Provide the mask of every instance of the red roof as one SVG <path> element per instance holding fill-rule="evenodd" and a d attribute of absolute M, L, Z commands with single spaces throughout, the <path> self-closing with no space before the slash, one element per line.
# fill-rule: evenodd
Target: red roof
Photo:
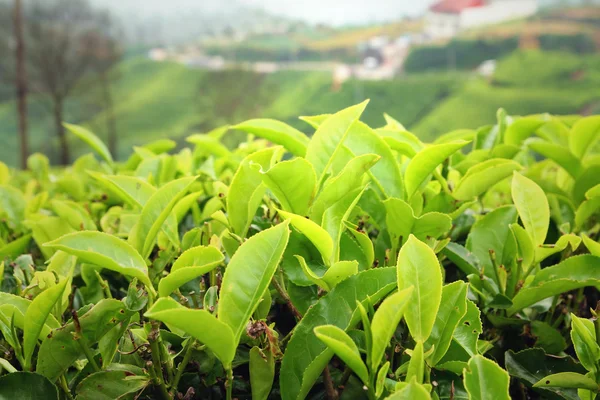
<path fill-rule="evenodd" d="M 469 8 L 480 7 L 485 5 L 485 0 L 443 0 L 438 2 L 431 6 L 430 10 L 433 12 L 442 13 L 460 13 L 464 10 Z"/>

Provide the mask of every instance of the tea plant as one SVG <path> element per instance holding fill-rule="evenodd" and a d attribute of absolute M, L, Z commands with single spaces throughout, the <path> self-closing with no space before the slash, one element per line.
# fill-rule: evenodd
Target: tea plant
<path fill-rule="evenodd" d="M 191 145 L 175 152 L 176 142 L 164 139 L 136 148 L 128 161 L 117 163 L 100 139 L 80 126 L 64 125 L 95 151 L 65 168 L 53 169 L 41 153 L 29 157 L 27 171 L 12 171 L 0 162 L 0 350 L 0 398 L 38 399 L 213 398 L 490 399 L 533 398 L 594 399 L 600 389 L 600 324 L 595 310 L 600 282 L 600 117 L 509 116 L 501 109 L 496 123 L 476 130 L 453 131 L 426 145 L 387 114 L 385 127 L 374 129 L 360 121 L 366 102 L 330 115 L 301 117 L 314 131 L 307 135 L 277 120 L 257 119 L 186 138 Z M 231 130 L 247 133 L 236 148 L 225 147 L 221 139 Z"/>

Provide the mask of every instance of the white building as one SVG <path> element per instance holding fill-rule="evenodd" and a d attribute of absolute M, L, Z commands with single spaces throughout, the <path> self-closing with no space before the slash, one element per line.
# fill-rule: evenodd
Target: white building
<path fill-rule="evenodd" d="M 456 35 L 461 31 L 480 26 L 494 24 L 515 19 L 528 17 L 535 14 L 538 10 L 538 0 L 442 0 L 431 6 L 426 16 L 425 33 L 432 38 L 450 38 Z"/>

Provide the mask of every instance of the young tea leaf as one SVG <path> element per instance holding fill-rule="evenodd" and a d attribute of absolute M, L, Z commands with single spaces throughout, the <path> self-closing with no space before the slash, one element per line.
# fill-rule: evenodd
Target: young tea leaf
<path fill-rule="evenodd" d="M 314 330 L 316 337 L 328 346 L 348 367 L 354 371 L 364 384 L 369 384 L 369 378 L 367 368 L 362 360 L 358 349 L 356 345 L 344 330 L 332 325 L 324 325 L 315 328 Z"/>
<path fill-rule="evenodd" d="M 513 176 L 512 187 L 512 196 L 513 200 L 525 229 L 531 238 L 535 247 L 544 244 L 549 226 L 550 213 L 548 201 L 544 192 L 536 183 L 522 175 L 515 172 Z"/>
<path fill-rule="evenodd" d="M 464 384 L 469 396 L 469 400 L 510 400 L 509 391 L 509 376 L 507 372 L 500 367 L 494 362 L 479 355 L 474 355 L 468 363 L 468 367 L 464 373 Z"/>
<path fill-rule="evenodd" d="M 184 307 L 168 296 L 160 299 L 144 314 L 147 318 L 154 319 L 181 330 L 192 336 L 211 349 L 223 364 L 226 369 L 230 367 L 234 357 L 237 346 L 237 342 L 229 326 L 219 320 L 206 310 L 194 310 Z"/>
<path fill-rule="evenodd" d="M 254 235 L 240 246 L 231 259 L 226 269 L 221 286 L 218 319 L 230 327 L 234 335 L 234 343 L 238 343 L 249 319 L 256 308 L 269 284 L 278 266 L 289 239 L 289 223 L 285 222 Z"/>
<path fill-rule="evenodd" d="M 100 232 L 93 232 L 83 231 L 65 235 L 44 246 L 63 251 L 70 254 L 77 256 L 79 260 L 91 264 L 97 265 L 137 279 L 146 285 L 149 291 L 153 292 L 154 290 L 148 276 L 148 270 L 145 262 L 138 252 L 126 242 L 114 236 Z"/>
<path fill-rule="evenodd" d="M 430 336 L 441 301 L 442 291 L 442 280 L 441 269 L 438 259 L 431 248 L 411 235 L 400 251 L 397 264 L 398 286 L 399 290 L 414 286 L 412 297 L 413 304 L 405 310 L 405 318 L 410 331 L 415 340 L 425 341 Z"/>

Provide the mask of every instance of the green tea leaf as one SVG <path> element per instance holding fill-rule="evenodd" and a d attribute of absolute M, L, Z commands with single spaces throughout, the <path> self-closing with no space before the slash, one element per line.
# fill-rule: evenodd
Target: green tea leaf
<path fill-rule="evenodd" d="M 56 303 L 61 300 L 67 284 L 69 280 L 65 279 L 51 288 L 45 290 L 35 298 L 27 309 L 24 320 L 23 351 L 26 369 L 30 364 L 32 355 L 38 342 L 38 338 L 43 329 L 50 314 Z"/>
<path fill-rule="evenodd" d="M 521 289 L 513 299 L 513 305 L 507 311 L 509 316 L 543 299 L 557 295 L 575 289 L 588 286 L 594 286 L 600 284 L 600 258 L 589 255 L 581 255 L 568 258 L 559 264 L 554 266 L 545 268 L 538 272 L 528 286 Z"/>
<path fill-rule="evenodd" d="M 581 243 L 582 239 L 577 236 L 573 234 L 568 234 L 560 237 L 558 241 L 555 244 L 539 246 L 540 247 L 535 248 L 535 262 L 541 262 L 550 256 L 557 253 L 561 252 L 567 248 L 567 247 L 571 247 L 571 251 L 575 252 Z"/>
<path fill-rule="evenodd" d="M 14 372 L 0 377 L 0 400 L 52 400 L 59 400 L 59 395 L 56 386 L 49 380 L 43 376 L 35 373 L 25 372 Z"/>
<path fill-rule="evenodd" d="M 600 139 L 600 116 L 593 116 L 579 119 L 573 126 L 569 134 L 569 148 L 574 155 L 580 159 L 583 159 L 586 155 L 593 147 L 596 142 Z"/>
<path fill-rule="evenodd" d="M 377 374 L 376 381 L 376 390 L 375 395 L 378 399 L 379 398 L 381 397 L 385 388 L 385 384 L 387 376 L 390 367 L 390 363 L 388 360 L 379 370 Z"/>
<path fill-rule="evenodd" d="M 504 134 L 504 143 L 519 146 L 521 145 L 523 141 L 533 135 L 533 133 L 543 125 L 544 125 L 545 121 L 536 116 L 537 117 L 526 117 L 520 118 L 516 120 L 508 126 Z"/>
<path fill-rule="evenodd" d="M 582 173 L 582 166 L 580 160 L 569 151 L 562 146 L 557 144 L 551 143 L 541 140 L 537 140 L 528 143 L 528 147 L 545 157 L 552 160 L 561 167 L 575 179 Z"/>
<path fill-rule="evenodd" d="M 600 257 L 600 243 L 594 241 L 584 234 L 581 235 L 581 236 L 584 243 L 586 247 L 590 253 L 591 254 L 595 256 Z"/>
<path fill-rule="evenodd" d="M 169 275 L 161 279 L 159 283 L 158 292 L 160 297 L 168 296 L 179 287 L 188 282 L 211 271 L 224 261 L 224 256 L 219 250 L 211 246 L 198 246 L 187 250 L 181 254 L 178 259 L 174 262 Z"/>
<path fill-rule="evenodd" d="M 8 257 L 13 259 L 26 252 L 26 250 L 30 243 L 32 238 L 31 234 L 25 235 L 11 242 L 0 248 L 0 259 L 4 259 Z"/>
<path fill-rule="evenodd" d="M 423 380 L 425 368 L 425 364 L 423 350 L 423 342 L 417 340 L 415 347 L 412 351 L 411 355 L 411 359 L 409 363 L 406 377 L 406 381 L 416 380 L 419 383 L 423 383 Z"/>
<path fill-rule="evenodd" d="M 510 400 L 508 389 L 509 387 L 509 376 L 507 372 L 501 368 L 494 362 L 479 355 L 474 355 L 468 363 L 468 367 L 464 373 L 464 384 L 469 396 L 469 400 L 498 400 L 503 399 Z"/>
<path fill-rule="evenodd" d="M 55 330 L 43 341 L 38 354 L 36 372 L 54 381 L 62 374 L 79 358 L 84 356 L 80 342 L 73 337 L 76 331 L 74 322 L 71 322 Z M 132 314 L 126 311 L 124 303 L 113 299 L 103 299 L 84 314 L 79 316 L 80 325 L 82 330 L 81 334 L 88 346 L 93 346 L 107 333 L 123 320 L 130 318 Z"/>
<path fill-rule="evenodd" d="M 325 210 L 341 200 L 347 195 L 355 190 L 362 180 L 363 175 L 381 158 L 375 154 L 366 154 L 354 158 L 348 163 L 338 175 L 326 182 L 311 208 L 310 216 L 311 220 L 318 222 L 322 221 Z"/>
<path fill-rule="evenodd" d="M 371 324 L 371 339 L 372 345 L 370 353 L 371 355 L 371 369 L 375 371 L 381 362 L 386 349 L 412 297 L 414 287 L 411 286 L 394 294 L 387 297 L 378 308 L 373 317 Z"/>
<path fill-rule="evenodd" d="M 545 376 L 562 372 L 567 372 L 586 373 L 585 369 L 580 364 L 575 362 L 571 357 L 565 357 L 547 356 L 543 350 L 539 348 L 533 348 L 514 353 L 511 349 L 505 353 L 505 365 L 510 375 L 515 377 L 528 386 L 531 387 Z M 545 388 L 543 389 L 538 387 L 533 390 L 540 393 L 543 397 L 573 400 L 581 400 L 574 389 Z"/>
<path fill-rule="evenodd" d="M 327 345 L 350 369 L 354 371 L 364 384 L 369 384 L 369 378 L 367 368 L 362 360 L 358 349 L 356 345 L 345 331 L 334 325 L 323 325 L 315 328 L 314 330 L 316 337 Z"/>
<path fill-rule="evenodd" d="M 575 215 L 575 225 L 577 229 L 582 230 L 590 223 L 594 223 L 595 219 L 594 216 L 599 213 L 600 207 L 600 197 L 593 197 L 593 198 L 583 201 L 577 209 Z"/>
<path fill-rule="evenodd" d="M 356 156 L 368 154 L 376 154 L 381 157 L 379 160 L 368 172 L 373 181 L 382 193 L 384 197 L 395 197 L 402 198 L 404 190 L 403 180 L 397 160 L 387 143 L 374 131 L 367 125 L 357 120 L 351 127 L 343 144 Z"/>
<path fill-rule="evenodd" d="M 267 171 L 262 173 L 263 182 L 273 193 L 280 203 L 284 210 L 302 216 L 306 215 L 316 193 L 316 175 L 311 164 L 303 158 L 295 158 L 295 159 L 278 163 Z"/>
<path fill-rule="evenodd" d="M 398 284 L 399 290 L 414 286 L 412 297 L 414 303 L 405 312 L 405 319 L 412 335 L 415 340 L 425 341 L 430 336 L 440 304 L 442 295 L 442 283 L 441 267 L 435 254 L 431 248 L 411 235 L 405 245 L 401 248 L 398 258 L 397 266 Z"/>
<path fill-rule="evenodd" d="M 169 297 L 162 297 L 143 316 L 163 322 L 168 325 L 181 330 L 192 336 L 211 349 L 223 364 L 226 369 L 230 367 L 234 357 L 237 346 L 237 342 L 232 331 L 228 325 L 220 321 L 209 312 L 205 310 L 195 310 L 184 307 Z"/>
<path fill-rule="evenodd" d="M 339 261 L 341 249 L 341 242 L 345 227 L 344 221 L 348 220 L 351 214 L 364 192 L 365 188 L 358 187 L 355 191 L 350 192 L 334 204 L 327 209 L 323 215 L 322 225 L 333 240 L 333 262 Z"/>
<path fill-rule="evenodd" d="M 23 194 L 17 189 L 11 186 L 5 185 L 0 185 L 0 215 L 5 219 L 9 227 L 13 229 L 19 229 L 25 217 L 25 206 L 26 202 Z"/>
<path fill-rule="evenodd" d="M 145 262 L 138 252 L 126 242 L 114 236 L 101 232 L 95 232 L 83 231 L 65 235 L 52 242 L 46 244 L 45 246 L 55 249 L 60 250 L 78 257 L 80 261 L 100 266 L 113 271 L 139 279 L 146 286 L 149 291 L 153 292 L 154 290 L 148 276 L 148 270 Z"/>
<path fill-rule="evenodd" d="M 231 127 L 257 136 L 268 140 L 273 143 L 284 146 L 289 152 L 300 157 L 305 157 L 307 147 L 309 140 L 305 134 L 298 130 L 280 121 L 269 119 L 252 119 Z"/>
<path fill-rule="evenodd" d="M 513 206 L 504 206 L 496 209 L 487 214 L 473 225 L 467 239 L 466 246 L 479 261 L 485 276 L 498 283 L 494 272 L 494 268 L 490 256 L 490 250 L 494 251 L 498 265 L 510 265 L 516 254 L 517 250 L 516 242 L 509 225 L 516 223 L 517 219 L 517 209 Z"/>
<path fill-rule="evenodd" d="M 327 172 L 344 141 L 352 124 L 358 119 L 364 110 L 368 102 L 366 101 L 357 105 L 345 109 L 324 120 L 319 126 L 308 144 L 306 154 L 306 158 L 313 166 L 318 178 L 318 182 L 322 182 L 324 176 Z"/>
<path fill-rule="evenodd" d="M 468 276 L 472 274 L 478 275 L 480 272 L 479 265 L 479 261 L 474 254 L 459 244 L 451 242 L 440 252 L 443 254 Z"/>
<path fill-rule="evenodd" d="M 249 361 L 250 383 L 252 395 L 252 399 L 261 400 L 266 400 L 271 392 L 275 375 L 275 364 L 273 356 L 270 351 L 263 352 L 260 348 L 255 346 L 250 350 L 249 357 Z"/>
<path fill-rule="evenodd" d="M 230 327 L 234 335 L 234 343 L 238 343 L 247 323 L 269 285 L 289 240 L 289 223 L 283 223 L 258 233 L 250 238 L 240 246 L 231 259 L 226 269 L 221 287 L 218 319 Z"/>
<path fill-rule="evenodd" d="M 452 220 L 448 215 L 436 212 L 426 213 L 420 217 L 416 217 L 412 208 L 409 204 L 402 200 L 394 198 L 389 198 L 383 202 L 386 212 L 386 224 L 392 243 L 399 243 L 401 238 L 403 243 L 407 241 L 410 234 L 412 234 L 418 239 L 424 241 L 429 238 L 438 238 L 451 229 L 452 225 Z"/>
<path fill-rule="evenodd" d="M 80 126 L 70 124 L 66 123 L 63 124 L 65 128 L 87 144 L 103 158 L 107 163 L 111 164 L 113 163 L 113 159 L 110 152 L 106 146 L 97 136 L 87 129 Z"/>
<path fill-rule="evenodd" d="M 132 231 L 128 240 L 131 245 L 136 248 L 143 258 L 147 258 L 152 250 L 159 231 L 171 213 L 174 207 L 181 198 L 188 192 L 191 185 L 196 181 L 197 177 L 186 177 L 168 183 L 156 191 L 145 204 L 143 208 L 139 219 Z"/>
<path fill-rule="evenodd" d="M 536 347 L 541 347 L 549 354 L 558 354 L 565 350 L 567 346 L 566 342 L 560 331 L 554 328 L 550 325 L 542 321 L 532 321 L 531 326 L 531 333 L 537 338 L 536 343 Z"/>
<path fill-rule="evenodd" d="M 571 314 L 572 321 L 571 334 L 572 342 L 579 360 L 584 367 L 589 371 L 596 373 L 597 371 L 597 362 L 600 358 L 600 347 L 596 341 L 596 333 L 594 324 L 589 320 L 575 316 L 574 314 Z"/>
<path fill-rule="evenodd" d="M 428 390 L 422 385 L 418 383 L 414 379 L 409 383 L 407 384 L 399 390 L 386 398 L 386 400 L 412 400 L 416 399 L 425 400 L 431 399 L 431 396 Z"/>
<path fill-rule="evenodd" d="M 463 282 L 459 281 L 444 286 L 442 290 L 442 299 L 431 334 L 425 343 L 425 348 L 429 350 L 433 347 L 433 353 L 429 356 L 429 360 L 428 364 L 434 366 L 441 360 L 446 353 L 452 340 L 453 334 L 460 321 L 467 311 L 467 290 L 468 286 Z"/>
<path fill-rule="evenodd" d="M 550 213 L 548 201 L 544 192 L 536 183 L 522 175 L 515 172 L 513 176 L 512 187 L 512 196 L 513 200 L 525 229 L 531 238 L 535 247 L 544 244 L 549 226 Z"/>
<path fill-rule="evenodd" d="M 518 248 L 518 252 L 523 261 L 522 262 L 523 267 L 525 270 L 531 265 L 532 265 L 535 259 L 535 249 L 530 236 L 525 229 L 518 224 L 516 223 L 510 225 L 510 228 L 515 238 Z"/>
<path fill-rule="evenodd" d="M 24 318 L 30 305 L 31 305 L 32 301 L 19 296 L 3 292 L 0 292 L 0 306 L 9 307 L 14 314 L 15 312 L 15 325 L 22 330 L 24 329 Z M 51 313 L 47 318 L 46 324 L 40 333 L 39 338 L 42 339 L 49 333 L 50 329 L 56 329 L 61 325 Z"/>
<path fill-rule="evenodd" d="M 358 273 L 358 261 L 338 261 L 329 267 L 322 276 L 319 276 L 313 272 L 307 264 L 304 258 L 301 256 L 295 255 L 302 269 L 308 278 L 314 283 L 321 287 L 323 290 L 328 291 L 332 290 L 337 284 L 350 276 Z"/>
<path fill-rule="evenodd" d="M 273 147 L 258 151 L 246 157 L 241 163 L 232 179 L 226 202 L 226 207 L 229 221 L 234 233 L 242 237 L 246 235 L 251 222 L 259 206 L 266 191 L 266 187 L 263 182 L 261 170 L 266 171 L 270 169 L 272 164 L 280 158 L 281 154 L 281 147 Z"/>
<path fill-rule="evenodd" d="M 63 219 L 76 230 L 97 230 L 96 226 L 87 210 L 81 205 L 73 201 L 61 200 L 52 200 L 52 206 L 56 214 Z"/>
<path fill-rule="evenodd" d="M 145 376 L 140 376 L 132 375 L 125 371 L 102 371 L 91 374 L 81 381 L 77 387 L 77 399 L 84 400 L 109 400 L 126 398 L 126 395 L 137 393 L 149 385 L 150 381 L 149 377 Z"/>
<path fill-rule="evenodd" d="M 453 334 L 453 341 L 457 343 L 465 352 L 469 357 L 478 354 L 478 341 L 479 335 L 483 332 L 483 328 L 480 316 L 480 311 L 476 304 L 467 299 L 467 311 L 459 322 Z"/>
<path fill-rule="evenodd" d="M 465 141 L 459 141 L 451 143 L 432 145 L 425 148 L 419 152 L 412 158 L 405 171 L 405 182 L 407 199 L 410 199 L 414 194 L 441 163 L 446 159 L 469 143 Z"/>
<path fill-rule="evenodd" d="M 88 171 L 88 174 L 98 181 L 105 187 L 118 195 L 125 202 L 133 207 L 143 207 L 156 191 L 156 188 L 142 179 L 133 176 L 119 175 L 106 175 Z"/>
<path fill-rule="evenodd" d="M 561 373 L 550 375 L 543 378 L 534 385 L 534 387 L 539 388 L 557 387 L 558 388 L 578 388 L 590 390 L 596 392 L 600 389 L 597 383 L 592 379 L 584 375 L 571 372 L 565 372 Z"/>
<path fill-rule="evenodd" d="M 458 200 L 469 200 L 482 194 L 502 180 L 511 176 L 513 172 L 522 168 L 520 164 L 512 160 L 500 159 L 492 159 L 477 164 L 470 168 L 458 183 L 453 192 L 453 196 Z"/>
<path fill-rule="evenodd" d="M 360 321 L 360 314 L 356 309 L 356 301 L 365 304 L 369 301 L 375 304 L 393 290 L 396 285 L 396 273 L 394 268 L 379 268 L 362 272 L 349 278 L 338 285 L 330 292 L 324 296 L 311 308 L 297 325 L 285 351 L 280 373 L 280 379 L 281 395 L 284 400 L 305 398 L 308 393 L 333 355 L 330 349 L 314 335 L 314 328 L 321 325 L 333 325 L 345 330 L 352 327 Z"/>
<path fill-rule="evenodd" d="M 320 252 L 324 262 L 328 265 L 334 261 L 334 244 L 332 239 L 329 235 L 329 233 L 314 222 L 304 217 L 279 210 L 276 211 L 286 220 L 290 220 L 291 225 L 310 240 Z"/>

